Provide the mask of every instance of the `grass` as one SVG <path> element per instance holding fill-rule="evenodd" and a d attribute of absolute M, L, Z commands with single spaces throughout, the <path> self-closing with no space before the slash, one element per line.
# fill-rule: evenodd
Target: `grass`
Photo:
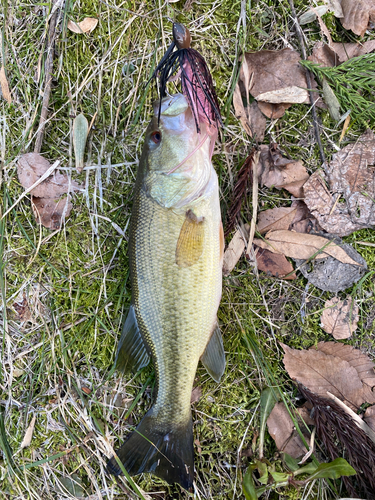
<path fill-rule="evenodd" d="M 155 378 L 151 366 L 131 376 L 121 377 L 112 369 L 121 323 L 131 299 L 127 253 L 128 226 L 135 174 L 156 90 L 144 86 L 171 39 L 170 16 L 188 25 L 196 48 L 206 57 L 214 78 L 227 126 L 213 159 L 220 179 L 223 215 L 230 203 L 234 176 L 250 149 L 250 142 L 232 113 L 231 96 L 242 50 L 279 49 L 290 45 L 298 50 L 297 39 L 293 31 L 288 2 L 243 2 L 246 8 L 246 24 L 241 16 L 241 1 L 194 2 L 189 10 L 184 10 L 184 2 L 173 3 L 129 1 L 67 0 L 59 16 L 52 94 L 42 153 L 51 161 L 61 160 L 62 169 L 87 186 L 84 194 L 74 197 L 74 210 L 62 230 L 53 233 L 35 225 L 27 196 L 0 223 L 1 362 L 0 367 L 0 497 L 10 499 L 77 498 L 79 494 L 90 500 L 106 498 L 211 499 L 241 498 L 241 484 L 249 459 L 257 455 L 260 392 L 268 385 L 276 386 L 292 405 L 296 391 L 283 369 L 279 340 L 294 348 L 306 348 L 328 338 L 320 326 L 320 312 L 329 294 L 307 285 L 303 277 L 289 283 L 257 273 L 243 260 L 224 282 L 223 297 L 219 312 L 227 355 L 227 369 L 220 385 L 211 381 L 203 367 L 198 368 L 195 385 L 202 387 L 203 396 L 193 407 L 196 454 L 196 485 L 193 495 L 148 475 L 134 478 L 135 486 L 122 478 L 117 482 L 104 473 L 106 458 L 150 407 Z M 33 150 L 44 85 L 45 35 L 52 2 L 13 1 L 8 4 L 2 19 L 2 63 L 5 67 L 14 102 L 9 105 L 1 98 L 1 176 L 2 214 L 12 205 L 22 192 L 15 173 L 18 155 Z M 265 142 L 276 141 L 290 157 L 303 160 L 311 174 L 320 164 L 308 106 L 294 105 L 272 126 Z M 352 294 L 360 306 L 360 326 L 350 343 L 374 356 L 374 275 L 370 275 L 361 285 L 338 295 Z M 86 168 L 80 176 L 75 171 L 72 150 L 72 116 L 81 112 L 93 123 L 87 146 Z M 320 480 L 310 492 L 288 488 L 269 498 L 337 498 L 333 487 Z M 347 238 L 367 261 L 370 271 L 375 267 L 373 248 L 362 243 L 375 243 L 373 231 L 366 229 Z M 323 144 L 327 157 L 334 153 L 341 132 L 325 110 L 318 112 L 324 128 Z M 67 20 L 81 20 L 87 16 L 99 17 L 99 24 L 91 34 L 77 35 L 66 29 Z M 287 193 L 260 188 L 261 208 L 290 204 Z M 353 38 L 330 13 L 324 17 L 335 41 L 349 41 Z M 264 455 L 281 469 L 281 460 L 273 442 L 266 432 Z M 308 48 L 322 38 L 317 23 L 305 26 Z M 14 307 L 25 299 L 30 307 L 31 321 L 22 322 Z M 30 447 L 21 449 L 21 443 L 34 414 L 37 419 Z M 342 144 L 353 142 L 363 130 L 357 124 L 347 134 Z M 243 220 L 251 218 L 251 200 L 245 202 Z M 295 2 L 298 13 L 304 11 L 304 1 Z"/>

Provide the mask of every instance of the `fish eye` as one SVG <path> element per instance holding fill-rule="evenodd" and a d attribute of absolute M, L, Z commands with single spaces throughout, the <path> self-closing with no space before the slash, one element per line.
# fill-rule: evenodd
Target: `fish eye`
<path fill-rule="evenodd" d="M 154 131 L 151 135 L 151 139 L 155 144 L 159 144 L 161 141 L 162 136 L 160 131 Z"/>

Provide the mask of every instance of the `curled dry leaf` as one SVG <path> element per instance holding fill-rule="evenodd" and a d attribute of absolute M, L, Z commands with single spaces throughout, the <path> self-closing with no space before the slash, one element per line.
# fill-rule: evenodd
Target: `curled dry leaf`
<path fill-rule="evenodd" d="M 5 100 L 10 104 L 12 102 L 11 93 L 10 93 L 8 81 L 6 77 L 5 70 L 4 66 L 2 66 L 0 70 L 0 83 L 2 95 Z"/>
<path fill-rule="evenodd" d="M 242 64 L 242 79 L 240 78 L 236 85 L 233 97 L 233 103 L 235 111 L 235 115 L 240 121 L 246 133 L 251 137 L 255 137 L 258 142 L 263 142 L 266 125 L 266 118 L 260 110 L 256 101 L 249 104 L 250 90 L 250 78 L 246 58 L 244 58 Z M 243 97 L 245 98 L 246 106 L 244 104 Z"/>
<path fill-rule="evenodd" d="M 319 233 L 322 229 L 319 225 L 317 221 L 312 215 L 305 203 L 301 200 L 294 200 L 292 203 L 291 208 L 295 208 L 296 212 L 293 220 L 289 228 L 290 230 L 295 231 L 301 233 L 308 233 L 312 232 Z"/>
<path fill-rule="evenodd" d="M 294 161 L 284 157 L 282 155 L 276 144 L 270 146 L 262 145 L 259 160 L 257 167 L 261 186 L 274 187 L 278 189 L 285 189 L 297 198 L 303 197 L 303 192 L 302 187 L 309 177 L 305 167 L 298 161 Z"/>
<path fill-rule="evenodd" d="M 226 250 L 225 251 L 223 259 L 223 272 L 224 276 L 228 276 L 234 268 L 244 252 L 247 244 L 248 233 L 249 229 L 250 229 L 248 225 L 245 225 L 246 234 L 239 228 L 235 233 Z"/>
<path fill-rule="evenodd" d="M 297 277 L 294 271 L 292 264 L 287 260 L 285 256 L 273 253 L 266 249 L 258 248 L 256 254 L 257 265 L 258 269 L 262 271 L 277 277 L 290 280 L 296 279 Z"/>
<path fill-rule="evenodd" d="M 285 345 L 281 344 L 285 352 L 284 361 L 285 368 L 292 379 L 305 386 L 316 395 L 326 398 L 329 391 L 350 407 L 356 409 L 366 401 L 364 387 L 362 382 L 355 367 L 351 366 L 349 362 L 335 355 L 327 354 L 315 348 L 307 350 L 298 350 L 292 349 Z"/>
<path fill-rule="evenodd" d="M 326 301 L 324 310 L 321 317 L 321 326 L 326 332 L 332 334 L 335 339 L 345 339 L 350 337 L 357 328 L 358 318 L 358 306 L 349 295 L 348 299 L 341 300 L 336 297 L 330 300 Z"/>
<path fill-rule="evenodd" d="M 334 155 L 332 160 L 327 167 L 327 175 L 329 183 L 329 190 L 326 184 L 326 178 L 323 172 L 315 172 L 304 185 L 305 202 L 322 227 L 329 233 L 341 236 L 346 236 L 357 230 L 375 226 L 375 135 L 369 130 L 361 136 L 355 144 L 350 144 Z"/>
<path fill-rule="evenodd" d="M 81 190 L 82 186 L 57 170 L 50 176 L 30 191 L 32 198 L 32 206 L 37 222 L 50 229 L 59 229 L 63 221 L 70 213 L 72 206 L 69 196 L 65 196 L 67 193 Z M 43 175 L 50 167 L 50 162 L 40 155 L 36 153 L 28 153 L 21 156 L 18 162 L 17 169 L 18 177 L 21 184 L 25 189 L 31 188 Z"/>
<path fill-rule="evenodd" d="M 67 25 L 68 29 L 73 32 L 78 34 L 90 32 L 94 30 L 98 23 L 98 19 L 94 18 L 89 18 L 85 17 L 82 21 L 77 23 L 70 20 Z"/>
<path fill-rule="evenodd" d="M 34 415 L 31 421 L 23 439 L 21 444 L 21 448 L 24 448 L 29 446 L 31 442 L 34 430 L 36 419 L 36 415 Z"/>
<path fill-rule="evenodd" d="M 275 405 L 268 418 L 267 421 L 268 432 L 275 441 L 277 447 L 280 452 L 286 453 L 294 458 L 302 457 L 306 452 L 306 448 L 301 438 L 296 430 L 292 419 L 284 403 L 280 402 Z M 307 442 L 309 441 L 309 437 L 305 429 L 304 434 Z"/>
<path fill-rule="evenodd" d="M 260 94 L 271 93 L 270 97 L 274 102 L 270 101 L 267 106 L 259 106 L 261 110 L 266 116 L 275 118 L 282 116 L 286 109 L 293 101 L 294 97 L 290 90 L 286 92 L 291 100 L 285 100 L 285 96 L 279 105 L 274 103 L 275 91 L 283 93 L 283 89 L 295 87 L 294 88 L 304 89 L 304 101 L 300 95 L 297 102 L 310 102 L 307 91 L 306 93 L 307 85 L 305 74 L 305 70 L 299 65 L 300 57 L 298 53 L 290 49 L 282 49 L 284 50 L 274 51 L 262 50 L 257 52 L 245 54 L 248 74 L 250 75 L 252 84 L 250 89 L 251 95 L 257 99 Z M 239 79 L 245 81 L 245 74 L 241 67 Z"/>
<path fill-rule="evenodd" d="M 343 12 L 343 16 L 340 20 L 344 28 L 348 30 L 352 30 L 356 35 L 363 36 L 370 22 L 375 22 L 375 4 L 373 0 L 341 0 L 341 7 Z"/>
<path fill-rule="evenodd" d="M 274 231 L 268 233 L 265 240 L 254 239 L 254 244 L 262 248 L 265 248 L 274 253 L 281 254 L 298 259 L 322 259 L 331 256 L 343 263 L 359 266 L 361 265 L 350 257 L 346 251 L 331 240 L 317 235 L 297 233 L 293 231 L 282 230 Z"/>
<path fill-rule="evenodd" d="M 375 50 L 375 40 L 371 40 L 363 43 L 364 44 L 352 43 L 333 42 L 329 45 L 320 41 L 315 44 L 312 53 L 307 59 L 326 67 L 334 67 L 354 57 L 357 57 L 366 54 Z"/>

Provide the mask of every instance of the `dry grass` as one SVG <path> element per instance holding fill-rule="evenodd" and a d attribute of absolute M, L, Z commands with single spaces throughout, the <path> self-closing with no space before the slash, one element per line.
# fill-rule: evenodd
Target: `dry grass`
<path fill-rule="evenodd" d="M 219 177 L 224 215 L 231 197 L 235 175 L 252 145 L 231 112 L 231 96 L 241 50 L 298 47 L 286 1 L 275 8 L 274 2 L 251 2 L 226 0 L 192 3 L 189 9 L 184 9 L 184 2 L 91 0 L 60 0 L 51 101 L 42 152 L 50 161 L 61 160 L 62 169 L 86 184 L 85 194 L 74 197 L 74 211 L 63 228 L 52 233 L 35 225 L 27 196 L 0 223 L 1 361 L 0 386 L 0 498 L 27 499 L 85 498 L 89 500 L 137 498 L 160 499 L 195 498 L 199 499 L 240 498 L 242 477 L 250 456 L 256 455 L 260 391 L 273 379 L 293 401 L 295 391 L 283 372 L 277 341 L 282 340 L 292 347 L 307 347 L 327 337 L 319 326 L 319 313 L 328 295 L 308 286 L 303 278 L 289 283 L 259 275 L 245 262 L 241 262 L 224 284 L 224 294 L 219 313 L 229 363 L 221 384 L 213 384 L 203 368 L 198 369 L 196 384 L 202 386 L 203 396 L 193 407 L 196 448 L 196 482 L 191 495 L 148 475 L 136 478 L 133 486 L 123 477 L 117 482 L 103 471 L 108 456 L 150 406 L 154 381 L 152 366 L 129 377 L 120 377 L 111 370 L 123 315 L 129 304 L 131 295 L 127 263 L 127 240 L 133 183 L 155 92 L 144 86 L 172 37 L 169 16 L 189 25 L 195 47 L 202 52 L 211 68 L 226 122 L 222 145 L 217 147 L 214 158 Z M 1 196 L 3 214 L 23 192 L 16 177 L 16 163 L 20 154 L 34 150 L 44 85 L 45 42 L 51 10 L 51 0 L 37 4 L 29 0 L 15 0 L 6 4 L 1 17 L 2 63 L 6 70 L 13 100 L 11 105 L 0 99 Z M 308 106 L 293 106 L 281 120 L 268 123 L 267 141 L 277 141 L 291 157 L 304 159 L 310 172 L 320 165 Z M 351 343 L 374 354 L 374 283 L 371 277 L 350 292 L 357 300 L 361 310 L 360 330 Z M 72 117 L 82 111 L 92 124 L 88 142 L 85 168 L 80 177 L 75 171 L 72 147 Z M 73 34 L 66 30 L 67 19 L 80 20 L 87 16 L 99 17 L 99 25 L 91 35 Z M 324 146 L 328 157 L 336 148 L 340 132 L 323 110 Z M 289 498 L 330 498 L 335 495 L 321 482 L 304 491 L 284 490 Z M 375 262 L 371 247 L 356 242 L 375 243 L 370 230 L 354 234 L 351 240 L 373 269 Z M 285 193 L 260 188 L 258 201 L 263 209 L 289 202 Z M 21 449 L 21 442 L 34 415 L 36 422 L 30 446 Z M 266 437 L 266 457 L 281 466 L 272 441 Z M 313 24 L 306 31 L 309 47 L 322 36 Z M 339 40 L 346 36 L 330 17 L 327 22 Z M 245 202 L 243 217 L 251 219 L 251 199 Z M 352 129 L 346 140 L 352 141 L 359 133 Z"/>

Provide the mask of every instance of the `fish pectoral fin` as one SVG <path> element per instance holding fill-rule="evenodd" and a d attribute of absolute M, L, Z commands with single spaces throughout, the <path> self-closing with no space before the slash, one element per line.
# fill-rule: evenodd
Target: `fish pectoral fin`
<path fill-rule="evenodd" d="M 139 329 L 133 305 L 131 305 L 125 322 L 122 331 L 118 346 L 115 364 L 116 369 L 125 373 L 131 370 L 135 370 L 136 371 L 145 366 L 149 363 L 150 358 Z"/>
<path fill-rule="evenodd" d="M 180 267 L 190 267 L 198 261 L 203 251 L 204 235 L 204 217 L 197 217 L 191 209 L 186 212 L 186 217 L 181 229 L 177 243 L 176 250 L 176 264 Z"/>
<path fill-rule="evenodd" d="M 127 472 L 132 476 L 147 472 L 151 472 L 171 484 L 177 483 L 187 490 L 192 487 L 194 476 L 194 453 L 192 420 L 190 416 L 186 423 L 178 426 L 171 423 L 160 422 L 157 416 L 153 414 L 153 408 L 151 408 L 142 420 L 135 431 L 131 433 L 120 449 L 115 453 Z M 117 462 L 116 458 L 112 457 L 107 464 L 107 471 L 115 476 L 122 475 L 122 471 Z"/>
<path fill-rule="evenodd" d="M 225 368 L 225 355 L 222 337 L 220 329 L 218 325 L 216 325 L 210 340 L 206 347 L 205 351 L 201 357 L 201 361 L 209 374 L 216 382 L 220 382 L 220 380 L 224 372 Z"/>

